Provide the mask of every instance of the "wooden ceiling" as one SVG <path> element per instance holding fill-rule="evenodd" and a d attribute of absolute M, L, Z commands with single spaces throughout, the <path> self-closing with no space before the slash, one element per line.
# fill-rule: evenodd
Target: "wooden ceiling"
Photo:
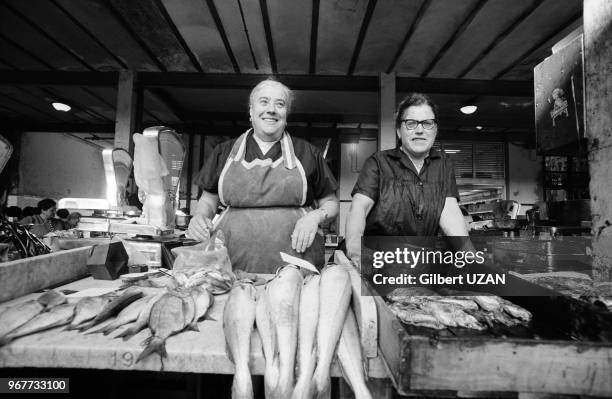
<path fill-rule="evenodd" d="M 297 101 L 290 122 L 304 128 L 376 127 L 378 111 L 378 73 L 396 73 L 399 98 L 410 90 L 430 92 L 440 105 L 442 124 L 447 131 L 475 131 L 475 125 L 483 126 L 481 133 L 533 132 L 533 67 L 549 55 L 551 46 L 582 24 L 581 0 L 26 0 L 1 0 L 0 5 L 0 120 L 6 125 L 26 130 L 114 132 L 117 72 L 122 69 L 136 70 L 137 84 L 143 95 L 142 126 L 162 124 L 216 135 L 242 129 L 248 118 L 246 111 L 249 88 L 266 75 L 274 75 L 296 90 Z M 468 101 L 481 106 L 474 116 L 461 115 L 457 108 Z M 63 114 L 50 108 L 51 101 L 67 102 L 74 109 Z"/>

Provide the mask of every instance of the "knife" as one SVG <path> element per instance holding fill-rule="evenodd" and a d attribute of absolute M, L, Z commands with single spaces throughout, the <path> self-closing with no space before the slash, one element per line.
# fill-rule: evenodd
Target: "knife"
<path fill-rule="evenodd" d="M 319 274 L 319 272 L 313 264 L 307 261 L 288 254 L 281 251 L 280 254 L 281 259 L 285 262 L 308 270 L 316 273 Z"/>

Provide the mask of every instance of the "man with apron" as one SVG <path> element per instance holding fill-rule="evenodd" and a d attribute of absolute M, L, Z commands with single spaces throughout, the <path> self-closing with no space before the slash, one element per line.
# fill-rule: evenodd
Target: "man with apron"
<path fill-rule="evenodd" d="M 293 138 L 285 131 L 287 116 L 292 102 L 292 93 L 285 85 L 272 80 L 263 80 L 251 92 L 249 110 L 252 127 L 236 139 L 218 145 L 206 162 L 200 173 L 197 182 L 204 190 L 188 229 L 189 236 L 195 239 L 205 240 L 213 228 L 211 220 L 220 204 L 226 207 L 215 223 L 214 228 L 223 231 L 233 268 L 259 273 L 273 273 L 283 263 L 280 257 L 281 251 L 307 260 L 320 268 L 324 261 L 324 239 L 317 231 L 322 222 L 335 218 L 338 212 L 338 200 L 335 194 L 338 185 L 319 150 L 304 140 Z"/>

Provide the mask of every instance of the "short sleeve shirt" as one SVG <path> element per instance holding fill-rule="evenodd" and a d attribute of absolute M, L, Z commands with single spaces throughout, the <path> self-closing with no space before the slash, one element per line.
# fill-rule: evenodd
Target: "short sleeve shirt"
<path fill-rule="evenodd" d="M 372 199 L 375 203 L 366 220 L 365 235 L 402 236 L 434 236 L 438 234 L 440 217 L 447 197 L 459 198 L 454 171 L 453 162 L 445 153 L 432 149 L 425 161 L 420 173 L 417 172 L 411 160 L 399 147 L 395 149 L 377 152 L 366 160 L 351 195 L 359 193 Z"/>
<path fill-rule="evenodd" d="M 302 139 L 291 136 L 295 154 L 303 166 L 307 181 L 307 196 L 306 205 L 311 206 L 314 200 L 330 195 L 336 192 L 338 185 L 321 151 L 313 145 Z M 218 185 L 221 172 L 236 140 L 231 139 L 216 146 L 202 168 L 197 178 L 196 182 L 202 189 L 214 194 L 218 194 Z M 279 159 L 282 155 L 280 142 L 276 142 L 264 156 L 261 151 L 259 146 L 250 133 L 247 139 L 245 154 L 245 161 L 250 162 L 256 159 L 264 159 L 269 158 L 273 161 Z"/>

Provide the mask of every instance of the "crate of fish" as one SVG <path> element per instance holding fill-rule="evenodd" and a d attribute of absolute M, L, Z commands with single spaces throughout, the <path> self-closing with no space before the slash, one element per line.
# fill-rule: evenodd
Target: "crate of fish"
<path fill-rule="evenodd" d="M 540 296 L 511 296 L 501 292 L 461 292 L 444 289 L 433 291 L 423 287 L 399 288 L 384 297 L 375 296 L 379 320 L 379 348 L 394 385 L 400 394 L 431 392 L 507 392 L 612 396 L 612 313 L 606 308 L 586 300 L 566 295 L 532 283 L 534 279 L 524 279 L 509 274 L 509 286 L 518 290 L 528 288 Z"/>

